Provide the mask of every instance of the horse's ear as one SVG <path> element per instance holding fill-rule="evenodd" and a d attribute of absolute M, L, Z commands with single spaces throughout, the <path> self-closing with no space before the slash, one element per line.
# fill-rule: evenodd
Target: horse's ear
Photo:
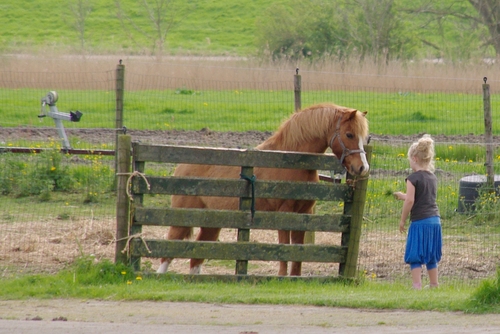
<path fill-rule="evenodd" d="M 348 118 L 348 120 L 351 120 L 355 118 L 356 116 L 356 112 L 357 114 L 358 110 L 354 110 L 350 111 Z"/>

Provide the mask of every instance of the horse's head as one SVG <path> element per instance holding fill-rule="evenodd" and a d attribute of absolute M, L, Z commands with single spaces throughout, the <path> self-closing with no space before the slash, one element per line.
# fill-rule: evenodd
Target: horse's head
<path fill-rule="evenodd" d="M 345 111 L 337 111 L 338 118 L 336 121 L 335 128 L 329 142 L 329 146 L 334 154 L 339 158 L 340 162 L 350 174 L 363 176 L 367 174 L 369 170 L 369 166 L 364 149 L 368 136 L 368 123 L 365 116 L 367 112 L 362 112 L 352 109 L 348 109 Z"/>

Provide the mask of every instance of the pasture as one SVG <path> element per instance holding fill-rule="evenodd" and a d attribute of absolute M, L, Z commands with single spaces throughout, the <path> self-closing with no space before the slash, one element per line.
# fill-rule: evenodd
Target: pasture
<path fill-rule="evenodd" d="M 216 132 L 273 131 L 294 110 L 293 95 L 288 86 L 290 82 L 275 82 L 268 90 L 258 89 L 195 89 L 189 86 L 199 86 L 199 82 L 164 82 L 178 88 L 157 90 L 146 89 L 125 91 L 126 109 L 124 116 L 124 125 L 133 130 L 164 131 L 180 130 L 195 131 L 207 128 Z M 432 91 L 399 93 L 390 91 L 351 91 L 341 86 L 331 86 L 331 89 L 305 90 L 301 93 L 303 107 L 330 101 L 342 106 L 346 106 L 368 111 L 368 118 L 370 122 L 370 133 L 378 135 L 399 136 L 426 132 L 436 135 L 454 136 L 484 133 L 482 95 L 479 89 L 470 94 L 436 92 Z M 65 127 L 69 129 L 86 128 L 112 128 L 115 122 L 113 82 L 109 81 L 109 90 L 57 90 L 59 97 L 57 105 L 60 110 L 80 110 L 84 115 L 79 123 L 68 122 Z M 52 119 L 38 119 L 40 100 L 50 89 L 18 89 L 0 88 L 0 110 L 3 115 L 1 125 L 11 127 L 19 127 L 26 126 L 36 128 L 53 127 Z M 494 117 L 493 130 L 495 135 L 500 135 L 500 120 Z M 499 110 L 500 100 L 492 97 L 492 110 Z M 72 141 L 76 148 L 83 148 L 90 143 Z M 209 86 L 212 82 L 201 82 Z M 16 142 L 5 143 L 16 146 Z"/>
<path fill-rule="evenodd" d="M 91 254 L 98 259 L 112 259 L 114 254 L 115 212 L 115 196 L 111 188 L 113 181 L 111 158 L 105 157 L 80 158 L 64 155 L 62 161 L 72 179 L 79 175 L 92 175 L 96 178 L 83 178 L 80 185 L 69 191 L 53 191 L 46 201 L 39 194 L 25 197 L 1 196 L 2 213 L 1 222 L 3 240 L 1 252 L 4 276 L 16 276 L 24 272 L 55 272 L 70 264 L 78 256 Z M 455 284 L 460 280 L 464 282 L 492 275 L 495 270 L 496 247 L 499 230 L 496 217 L 497 203 L 495 198 L 486 203 L 484 209 L 471 215 L 464 215 L 456 212 L 458 201 L 458 183 L 449 183 L 456 180 L 456 175 L 465 175 L 481 168 L 482 160 L 474 162 L 458 162 L 450 158 L 437 160 L 437 167 L 444 172 L 437 173 L 440 180 L 439 204 L 443 218 L 443 228 L 445 239 L 445 250 L 441 268 L 444 280 L 448 279 Z M 405 147 L 383 145 L 374 140 L 372 144 L 375 152 L 372 162 L 372 170 L 369 181 L 360 251 L 359 269 L 370 279 L 394 281 L 407 276 L 407 269 L 401 260 L 404 247 L 404 237 L 399 234 L 395 225 L 400 211 L 400 204 L 389 194 L 403 186 L 406 166 Z M 230 133 L 223 136 L 208 136 L 202 132 L 180 132 L 173 138 L 151 138 L 158 135 L 155 131 L 148 136 L 141 131 L 137 139 L 167 142 L 171 144 L 195 144 L 203 137 L 207 146 L 221 147 L 227 142 L 232 147 L 254 146 L 261 138 L 254 133 L 236 134 L 229 141 Z M 328 275 L 339 271 L 337 266 L 314 263 L 304 264 L 304 275 Z M 206 273 L 231 274 L 235 265 L 229 261 L 210 261 L 204 269 Z M 249 272 L 266 275 L 276 271 L 277 263 L 250 262 Z M 253 231 L 250 240 L 260 240 L 271 243 L 277 242 L 277 233 Z M 316 243 L 335 244 L 340 236 L 328 233 L 316 233 Z M 146 227 L 142 233 L 152 238 L 163 238 L 168 231 L 157 227 Z M 145 174 L 161 176 L 171 175 L 174 165 L 169 170 L 151 164 Z M 184 260 L 173 261 L 172 270 L 179 273 L 188 273 L 188 263 Z M 147 196 L 147 201 L 159 206 L 169 206 L 169 197 Z M 342 211 L 342 207 L 333 207 L 320 202 L 316 209 L 318 213 L 330 213 Z M 235 240 L 237 230 L 223 230 L 219 239 L 226 241 Z M 144 271 L 156 269 L 158 265 L 157 258 L 144 261 Z M 27 160 L 20 155 L 13 155 L 8 159 L 2 154 L 4 166 L 9 166 L 9 159 Z M 89 137 L 102 138 L 93 132 Z M 445 152 L 451 148 L 442 148 Z"/>
<path fill-rule="evenodd" d="M 114 118 L 115 104 L 113 65 L 99 71 L 42 74 L 9 72 L 0 90 L 2 115 L 0 134 L 3 147 L 50 148 L 46 154 L 1 154 L 2 169 L 2 186 L 0 227 L 3 238 L 1 253 L 2 272 L 4 277 L 41 272 L 56 272 L 69 265 L 79 256 L 91 254 L 97 259 L 112 259 L 115 216 L 113 160 L 109 157 L 59 155 L 57 133 L 50 119 L 38 120 L 40 98 L 53 88 L 59 92 L 58 106 L 61 111 L 81 110 L 84 118 L 78 123 L 64 123 L 73 147 L 91 149 L 113 149 L 115 140 Z M 398 87 L 353 86 L 347 75 L 308 71 L 303 71 L 302 105 L 327 100 L 368 111 L 373 152 L 358 268 L 361 274 L 375 281 L 390 282 L 407 279 L 408 271 L 402 260 L 404 238 L 395 227 L 401 207 L 389 194 L 402 188 L 409 163 L 405 156 L 408 144 L 425 131 L 436 139 L 439 186 L 438 199 L 443 221 L 445 247 L 441 269 L 443 281 L 454 285 L 477 284 L 478 279 L 493 276 L 498 260 L 498 202 L 495 196 L 481 197 L 479 210 L 465 215 L 457 212 L 460 177 L 484 173 L 484 150 L 481 81 L 473 86 L 470 79 L 453 81 L 457 87 L 446 91 L 433 90 L 438 80 L 432 80 L 425 89 L 408 85 L 412 78 L 402 79 Z M 293 72 L 248 69 L 193 68 L 190 64 L 167 65 L 160 70 L 171 70 L 171 74 L 155 72 L 156 64 L 143 64 L 132 61 L 127 70 L 124 123 L 133 139 L 147 143 L 246 148 L 255 146 L 269 137 L 281 120 L 293 111 Z M 304 266 L 304 275 L 327 275 L 339 270 L 333 266 L 323 266 L 313 263 Z M 233 266 L 224 261 L 210 261 L 206 268 L 207 272 L 230 272 Z M 250 263 L 250 272 L 267 273 L 275 271 L 277 263 Z M 167 169 L 151 166 L 145 171 L 149 175 L 170 175 L 175 165 Z M 498 134 L 497 99 L 492 95 L 493 131 Z M 316 207 L 317 212 L 335 212 L 343 209 L 319 202 Z M 168 231 L 148 228 L 143 233 L 162 239 Z M 186 272 L 188 266 L 182 260 L 172 263 L 174 272 Z M 317 242 L 333 243 L 338 236 L 317 234 Z M 366 83 L 390 81 L 387 76 L 368 76 Z M 275 243 L 276 233 L 250 236 Z M 144 262 L 144 272 L 158 267 L 157 259 Z M 169 199 L 152 196 L 148 200 L 169 206 Z M 235 237 L 235 230 L 226 230 L 219 236 L 228 240 Z M 209 78 L 214 72 L 222 72 L 218 81 Z M 82 69 L 91 69 L 92 61 L 82 63 Z M 239 83 L 233 80 L 242 73 L 247 73 Z M 495 145 L 495 168 L 500 156 Z M 335 77 L 335 82 L 324 81 L 326 77 Z M 32 64 L 27 60 L 25 68 L 29 71 Z M 425 79 L 413 78 L 417 83 Z M 203 121 L 197 124 L 198 115 Z"/>

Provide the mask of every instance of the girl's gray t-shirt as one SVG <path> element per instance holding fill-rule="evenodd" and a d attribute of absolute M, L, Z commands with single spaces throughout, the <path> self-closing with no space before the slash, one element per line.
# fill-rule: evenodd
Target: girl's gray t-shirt
<path fill-rule="evenodd" d="M 413 173 L 406 178 L 415 186 L 415 194 L 414 203 L 410 215 L 410 221 L 415 221 L 435 216 L 439 216 L 439 210 L 436 202 L 437 194 L 437 178 L 432 172 L 421 170 Z"/>

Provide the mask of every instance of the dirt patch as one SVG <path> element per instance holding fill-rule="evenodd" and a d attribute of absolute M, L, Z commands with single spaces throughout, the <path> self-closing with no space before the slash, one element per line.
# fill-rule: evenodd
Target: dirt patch
<path fill-rule="evenodd" d="M 203 129 L 198 131 L 185 131 L 175 130 L 171 131 L 149 130 L 127 130 L 127 134 L 131 135 L 132 140 L 150 144 L 160 144 L 202 146 L 224 147 L 231 148 L 243 148 L 254 147 L 268 138 L 273 133 L 269 132 L 250 131 L 242 132 L 216 132 L 209 129 Z M 25 128 L 21 127 L 13 128 L 4 128 L 0 127 L 0 147 L 10 142 L 21 140 L 27 141 L 48 142 L 52 140 L 59 141 L 58 133 L 55 128 Z M 65 129 L 66 133 L 68 137 L 100 147 L 104 144 L 108 147 L 114 147 L 116 133 L 111 129 Z"/>
<path fill-rule="evenodd" d="M 205 146 L 235 148 L 242 148 L 255 147 L 269 137 L 273 132 L 248 131 L 242 132 L 218 132 L 205 128 L 198 131 L 191 131 L 173 130 L 169 131 L 153 130 L 127 130 L 127 134 L 131 135 L 133 141 L 138 141 L 149 144 L 191 145 L 196 146 Z M 24 140 L 31 141 L 40 141 L 59 140 L 57 132 L 55 128 L 30 128 L 24 127 L 6 128 L 0 127 L 0 145 L 4 145 L 10 141 Z M 115 137 L 115 131 L 111 129 L 66 129 L 66 133 L 69 138 L 75 138 L 81 141 L 96 145 L 106 144 L 111 147 L 114 147 Z M 455 144 L 459 143 L 480 144 L 484 143 L 484 135 L 478 135 L 471 134 L 467 135 L 446 136 L 444 135 L 432 135 L 436 143 L 451 143 Z M 376 135 L 372 134 L 371 139 L 373 143 L 390 143 L 394 145 L 400 144 L 404 144 L 418 140 L 423 134 L 411 135 L 406 136 L 404 135 L 393 136 L 389 135 Z M 500 136 L 494 136 L 494 142 L 500 142 Z"/>
<path fill-rule="evenodd" d="M 115 218 L 105 219 L 101 217 L 67 221 L 39 221 L 7 224 L 1 226 L 0 259 L 2 266 L 2 277 L 7 277 L 18 272 L 56 272 L 69 265 L 82 254 L 95 256 L 96 261 L 103 259 L 115 259 Z M 378 280 L 393 280 L 403 277 L 409 280 L 409 271 L 402 259 L 404 253 L 405 239 L 396 229 L 392 231 L 363 231 L 360 242 L 359 267 L 364 269 L 367 279 Z M 458 241 L 445 239 L 445 248 L 440 267 L 440 277 L 455 277 L 475 279 L 495 274 L 495 260 L 485 261 L 485 253 L 492 252 L 481 241 L 479 236 L 468 236 L 467 246 L 463 247 L 464 239 L 459 243 L 462 247 L 453 247 Z M 337 276 L 339 268 L 337 263 L 303 263 L 302 276 Z M 209 260 L 202 266 L 202 274 L 235 274 L 235 261 L 225 261 Z M 250 261 L 248 271 L 249 275 L 276 275 L 278 270 L 278 262 Z M 272 244 L 278 244 L 277 231 L 251 230 L 250 241 Z M 315 244 L 340 245 L 340 233 L 315 232 Z M 145 239 L 164 239 L 168 232 L 168 228 L 145 226 L 142 234 Z M 174 259 L 168 271 L 184 274 L 189 273 L 189 259 Z M 222 229 L 219 239 L 222 242 L 234 242 L 237 238 L 237 229 Z M 154 271 L 159 267 L 159 258 L 142 258 L 143 269 Z M 195 227 L 194 236 L 199 231 Z"/>

